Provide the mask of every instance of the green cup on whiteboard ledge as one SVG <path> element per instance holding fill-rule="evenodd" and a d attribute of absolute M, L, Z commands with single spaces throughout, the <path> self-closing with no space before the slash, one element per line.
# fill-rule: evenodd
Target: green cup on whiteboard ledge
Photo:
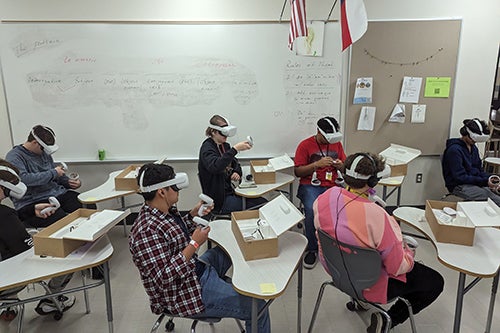
<path fill-rule="evenodd" d="M 104 149 L 99 149 L 98 152 L 98 159 L 101 161 L 105 159 L 106 155 L 106 153 Z"/>

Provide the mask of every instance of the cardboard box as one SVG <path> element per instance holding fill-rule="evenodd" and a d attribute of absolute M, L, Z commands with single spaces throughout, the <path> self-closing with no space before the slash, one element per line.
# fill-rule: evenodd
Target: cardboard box
<path fill-rule="evenodd" d="M 121 172 L 115 177 L 115 190 L 129 190 L 138 191 L 139 187 L 137 181 L 135 171 L 143 165 L 130 165 Z"/>
<path fill-rule="evenodd" d="M 93 221 L 91 215 L 99 211 L 88 209 L 79 209 L 74 212 L 57 221 L 33 236 L 34 246 L 34 251 L 35 255 L 40 255 L 58 257 L 65 257 L 69 254 L 89 241 L 93 241 L 103 235 L 116 224 L 130 214 L 130 210 L 122 211 L 116 211 L 106 210 L 101 212 L 111 212 L 114 214 L 107 214 L 104 223 L 97 223 L 97 219 Z M 80 238 L 65 234 L 71 234 L 65 230 L 71 228 L 75 228 L 69 231 L 81 229 L 72 225 L 78 220 L 85 218 L 91 226 L 90 230 L 83 227 L 81 227 L 83 231 L 88 231 L 84 234 L 80 232 Z"/>
<path fill-rule="evenodd" d="M 284 155 L 270 159 L 258 160 L 254 160 L 250 161 L 251 172 L 253 179 L 256 184 L 271 184 L 276 182 L 276 171 L 282 170 L 291 167 L 295 165 L 293 161 L 286 153 Z"/>
<path fill-rule="evenodd" d="M 302 214 L 286 197 L 281 194 L 280 195 L 262 207 L 258 210 L 246 211 L 232 212 L 231 217 L 231 228 L 245 260 L 252 260 L 275 257 L 279 256 L 279 236 L 304 219 Z M 259 225 L 256 224 L 260 220 Z"/>
<path fill-rule="evenodd" d="M 473 245 L 475 232 L 475 226 L 468 220 L 462 225 L 446 224 L 441 222 L 437 217 L 433 209 L 441 210 L 445 207 L 449 207 L 455 210 L 457 209 L 457 203 L 440 201 L 426 200 L 425 217 L 435 237 L 438 242 L 449 243 L 471 246 Z"/>
<path fill-rule="evenodd" d="M 422 154 L 420 150 L 407 147 L 395 144 L 391 144 L 388 148 L 381 152 L 380 155 L 384 157 L 387 163 L 391 168 L 391 177 L 401 176 L 405 176 L 407 173 L 407 164 Z"/>
<path fill-rule="evenodd" d="M 271 184 L 276 182 L 276 176 L 275 171 L 269 164 L 269 159 L 263 160 L 251 160 L 250 162 L 251 172 L 253 179 L 256 184 Z"/>

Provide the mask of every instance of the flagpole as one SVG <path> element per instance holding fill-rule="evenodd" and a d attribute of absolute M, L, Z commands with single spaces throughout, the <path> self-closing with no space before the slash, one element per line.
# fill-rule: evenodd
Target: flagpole
<path fill-rule="evenodd" d="M 332 7 L 326 20 L 326 22 L 328 22 L 335 7 L 338 0 L 335 0 Z"/>
<path fill-rule="evenodd" d="M 288 0 L 284 0 L 284 1 L 281 12 L 279 20 L 279 24 L 280 22 L 281 24 L 282 18 L 286 4 Z"/>

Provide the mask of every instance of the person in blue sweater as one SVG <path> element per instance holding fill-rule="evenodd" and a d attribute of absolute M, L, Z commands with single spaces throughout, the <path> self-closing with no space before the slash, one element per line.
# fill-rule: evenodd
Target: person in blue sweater
<path fill-rule="evenodd" d="M 55 164 L 51 155 L 58 149 L 56 142 L 56 137 L 54 131 L 47 126 L 37 125 L 32 128 L 26 142 L 22 144 L 14 146 L 6 155 L 6 160 L 19 169 L 21 180 L 27 187 L 27 191 L 24 197 L 19 199 L 13 199 L 14 206 L 26 227 L 33 227 L 38 228 L 47 226 L 62 218 L 67 214 L 83 207 L 77 197 L 80 194 L 74 190 L 80 187 L 81 183 L 79 179 L 71 179 L 65 174 L 65 170 L 62 165 Z M 55 197 L 59 202 L 61 207 L 56 210 L 54 214 L 46 218 L 41 218 L 33 214 L 35 205 L 39 203 L 47 203 L 49 197 Z"/>
<path fill-rule="evenodd" d="M 500 207 L 500 203 L 499 186 L 490 180 L 491 174 L 483 171 L 482 164 L 476 142 L 484 142 L 488 140 L 490 132 L 486 123 L 476 118 L 472 119 L 467 119 L 463 121 L 463 126 L 460 130 L 461 137 L 448 139 L 446 143 L 446 147 L 442 159 L 442 170 L 446 186 L 449 192 L 466 200 L 480 201 L 484 201 L 490 198 Z"/>

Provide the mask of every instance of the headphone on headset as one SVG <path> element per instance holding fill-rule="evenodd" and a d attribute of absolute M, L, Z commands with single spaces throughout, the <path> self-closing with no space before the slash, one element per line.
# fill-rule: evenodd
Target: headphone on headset
<path fill-rule="evenodd" d="M 350 167 L 345 169 L 345 174 L 355 179 L 366 180 L 368 186 L 372 188 L 375 187 L 383 176 L 385 169 L 381 172 L 377 172 L 377 166 L 375 161 L 369 154 L 363 153 L 357 153 Z M 367 158 L 370 162 L 372 166 L 373 172 L 369 175 L 361 174 L 355 171 L 359 163 L 363 158 Z"/>

